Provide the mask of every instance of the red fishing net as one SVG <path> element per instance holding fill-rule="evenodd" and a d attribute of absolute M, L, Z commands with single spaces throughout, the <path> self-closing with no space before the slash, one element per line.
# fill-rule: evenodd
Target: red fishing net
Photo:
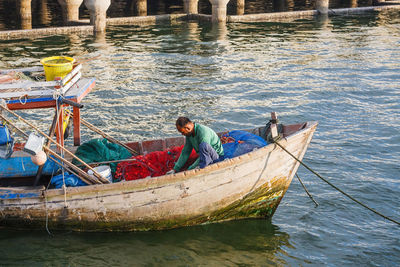
<path fill-rule="evenodd" d="M 114 178 L 118 180 L 131 180 L 142 179 L 148 177 L 148 176 L 155 177 L 164 175 L 170 170 L 174 167 L 174 164 L 178 159 L 184 146 L 174 147 L 165 151 L 157 151 L 149 153 L 145 155 L 134 156 L 130 159 L 135 159 L 134 161 L 122 162 L 118 164 Z M 193 149 L 188 160 L 182 169 L 183 170 L 187 169 L 198 157 L 197 153 Z"/>

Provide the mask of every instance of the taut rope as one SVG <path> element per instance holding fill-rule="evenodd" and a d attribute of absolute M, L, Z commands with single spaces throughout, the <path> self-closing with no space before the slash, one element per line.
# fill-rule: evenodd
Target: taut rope
<path fill-rule="evenodd" d="M 373 209 L 364 204 L 345 192 L 334 185 L 326 179 L 324 178 L 300 160 L 286 149 L 279 143 L 279 139 L 275 140 L 274 139 L 274 143 L 284 150 L 286 152 L 293 158 L 308 170 L 314 174 L 319 178 L 338 191 L 353 201 L 367 209 L 380 216 L 386 219 L 399 225 L 400 225 L 400 222 L 397 221 L 389 217 L 388 217 Z"/>

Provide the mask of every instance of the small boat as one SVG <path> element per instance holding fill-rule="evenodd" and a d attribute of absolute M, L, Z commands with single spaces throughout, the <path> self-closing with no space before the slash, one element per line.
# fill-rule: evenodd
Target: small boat
<path fill-rule="evenodd" d="M 185 171 L 179 173 L 128 181 L 122 181 L 118 183 L 98 184 L 79 187 L 65 187 L 61 189 L 47 189 L 43 186 L 13 187 L 0 187 L 0 225 L 15 228 L 43 228 L 47 225 L 51 229 L 65 229 L 79 231 L 136 231 L 157 230 L 240 219 L 257 218 L 268 219 L 272 217 L 289 186 L 299 166 L 299 162 L 275 143 L 269 143 L 268 145 L 240 156 L 222 161 L 203 168 Z M 299 159 L 302 159 L 317 127 L 316 121 L 281 126 L 279 144 Z M 162 151 L 171 147 L 184 145 L 184 136 L 164 139 L 129 143 L 125 144 L 143 154 L 155 151 Z M 247 131 L 266 139 L 265 132 L 273 131 L 271 127 L 262 126 Z"/>

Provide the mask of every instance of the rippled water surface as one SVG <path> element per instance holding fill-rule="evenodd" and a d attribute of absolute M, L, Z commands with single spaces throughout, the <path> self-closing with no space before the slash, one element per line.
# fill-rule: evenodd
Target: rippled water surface
<path fill-rule="evenodd" d="M 400 193 L 400 15 L 398 11 L 356 16 L 342 16 L 277 23 L 256 23 L 215 25 L 192 22 L 177 22 L 170 25 L 110 27 L 105 36 L 68 35 L 6 41 L 0 41 L 1 68 L 23 67 L 38 63 L 42 57 L 64 54 L 84 60 L 84 76 L 97 78 L 96 88 L 84 100 L 83 117 L 123 141 L 164 137 L 175 135 L 174 121 L 178 115 L 186 115 L 219 131 L 237 128 L 246 128 L 267 123 L 270 111 L 276 111 L 283 123 L 316 120 L 319 125 L 304 159 L 306 163 L 334 184 L 371 207 L 400 221 L 399 197 Z M 248 220 L 201 226 L 158 232 L 136 233 L 106 233 L 102 234 L 57 232 L 50 236 L 44 231 L 31 232 L 0 230 L 0 252 L 2 264 L 83 266 L 90 265 L 190 265 L 325 266 L 395 266 L 400 264 L 400 227 L 355 204 L 300 166 L 299 175 L 320 205 L 316 209 L 295 178 L 272 220 Z M 53 111 L 35 111 L 28 114 L 31 118 L 39 118 L 41 127 L 47 129 Z M 96 136 L 84 130 L 82 139 L 87 140 Z"/>

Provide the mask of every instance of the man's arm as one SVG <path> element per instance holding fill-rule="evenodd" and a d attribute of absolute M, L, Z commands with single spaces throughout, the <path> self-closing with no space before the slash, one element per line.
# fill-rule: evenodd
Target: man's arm
<path fill-rule="evenodd" d="M 177 172 L 184 166 L 190 155 L 193 149 L 193 147 L 191 143 L 187 138 L 186 141 L 179 158 L 175 164 L 174 169 Z"/>
<path fill-rule="evenodd" d="M 200 158 L 198 157 L 194 163 L 188 167 L 188 170 L 191 170 L 197 167 L 198 165 L 199 167 L 199 162 Z"/>

